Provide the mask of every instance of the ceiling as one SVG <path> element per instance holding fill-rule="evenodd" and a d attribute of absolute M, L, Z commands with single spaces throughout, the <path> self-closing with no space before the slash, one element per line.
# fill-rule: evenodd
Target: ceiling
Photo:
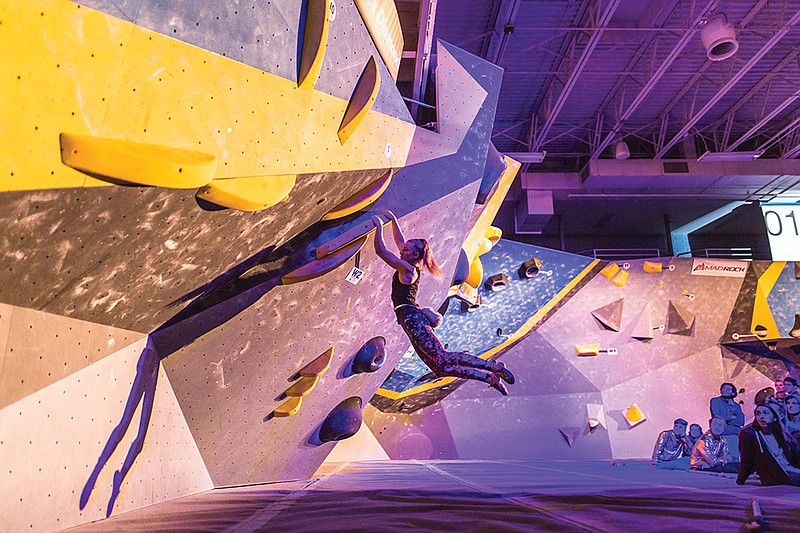
<path fill-rule="evenodd" d="M 800 0 L 396 0 L 406 42 L 398 85 L 405 95 L 431 103 L 433 97 L 424 91 L 435 73 L 426 54 L 437 37 L 505 68 L 492 139 L 498 150 L 525 160 L 527 152 L 546 152 L 542 163 L 525 163 L 500 219 L 512 222 L 508 232 L 572 235 L 618 237 L 664 231 L 664 214 L 678 226 L 730 202 L 800 198 L 800 95 Z M 738 49 L 732 57 L 712 62 L 700 38 L 704 28 L 717 18 L 732 24 Z M 545 222 L 526 229 L 519 203 L 527 190 L 551 196 L 555 216 Z M 696 162 L 706 152 L 754 152 L 762 153 L 756 161 L 729 163 Z M 631 155 L 626 161 L 615 158 L 615 144 L 624 140 Z M 664 168 L 663 162 L 687 161 L 678 172 Z"/>

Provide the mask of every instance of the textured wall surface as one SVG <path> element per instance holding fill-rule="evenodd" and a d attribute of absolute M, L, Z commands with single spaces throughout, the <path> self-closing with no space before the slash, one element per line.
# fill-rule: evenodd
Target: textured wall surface
<path fill-rule="evenodd" d="M 145 344 L 143 339 L 119 349 L 95 363 L 52 383 L 0 410 L 0 462 L 3 466 L 3 482 L 0 486 L 2 531 L 51 531 L 106 517 L 112 496 L 114 513 L 118 513 L 209 489 L 212 484 L 179 406 L 162 369 L 157 368 L 159 385 L 153 393 L 152 416 L 145 428 L 146 438 L 131 475 L 124 478 L 118 491 L 114 489 L 114 477 L 142 431 L 140 424 L 142 409 L 136 411 L 118 440 L 112 454 L 104 456 L 103 451 L 113 430 L 119 423 L 137 375 L 137 362 Z M 96 483 L 85 508 L 79 510 L 79 500 L 90 473 L 99 467 Z"/>
<path fill-rule="evenodd" d="M 335 444 L 319 442 L 318 431 L 327 414 L 346 397 L 359 396 L 366 404 L 408 347 L 389 301 L 391 269 L 376 257 L 372 242 L 330 272 L 301 283 L 282 285 L 282 276 L 313 260 L 316 248 L 364 224 L 382 209 L 394 210 L 408 236 L 429 238 L 445 275 L 440 281 L 427 276 L 420 302 L 438 306 L 447 293 L 481 185 L 502 70 L 444 43 L 440 57 L 439 123 L 436 132 L 416 128 L 352 1 L 337 1 L 319 79 L 312 89 L 296 87 L 305 2 L 203 2 L 178 5 L 157 1 L 95 1 L 39 0 L 18 7 L 0 6 L 0 42 L 10 59 L 1 69 L 0 99 L 18 102 L 17 108 L 3 107 L 0 118 L 19 125 L 19 132 L 0 131 L 0 192 L 6 208 L 0 216 L 0 249 L 5 260 L 0 278 L 0 463 L 11 464 L 0 513 L 11 518 L 11 530 L 52 530 L 221 485 L 311 477 Z M 214 180 L 291 174 L 297 182 L 284 201 L 257 212 L 222 209 L 195 199 L 196 190 L 118 184 L 117 178 L 78 171 L 61 163 L 58 138 L 61 132 L 183 149 L 210 154 L 217 163 Z M 381 84 L 374 104 L 347 142 L 340 142 L 336 132 L 369 58 L 376 57 Z M 298 370 L 332 346 L 332 364 L 291 417 L 272 417 Z M 322 216 L 390 170 L 396 170 L 388 189 L 369 209 L 320 223 Z M 376 373 L 352 374 L 353 357 L 366 340 L 381 335 L 387 340 L 387 361 Z M 355 265 L 365 272 L 358 285 L 344 279 Z M 58 492 L 48 490 L 58 477 Z"/>
<path fill-rule="evenodd" d="M 670 427 L 678 416 L 708 428 L 710 398 L 718 396 L 720 383 L 730 381 L 743 390 L 739 395 L 748 422 L 752 419 L 753 399 L 757 391 L 787 374 L 798 375 L 797 356 L 798 341 L 787 337 L 761 342 L 750 330 L 759 277 L 767 273 L 771 263 L 739 263 L 749 268 L 743 277 L 704 276 L 694 273 L 697 259 L 661 258 L 662 272 L 644 272 L 643 261 L 620 262 L 618 266 L 629 275 L 622 287 L 598 273 L 561 304 L 544 322 L 502 354 L 503 360 L 514 372 L 518 383 L 509 387 L 510 395 L 503 398 L 480 382 L 468 382 L 440 398 L 440 402 L 409 415 L 370 411 L 370 425 L 389 454 L 396 458 L 400 432 L 387 430 L 390 422 L 403 425 L 403 434 L 423 434 L 431 440 L 439 439 L 447 428 L 458 458 L 539 457 L 586 459 L 649 457 L 659 432 Z M 775 277 L 776 284 L 766 299 L 777 323 L 798 301 L 791 263 Z M 486 315 L 480 316 L 481 309 L 463 316 L 464 327 L 480 332 L 485 322 L 502 322 L 502 307 L 485 305 Z M 604 326 L 591 312 L 622 299 L 619 332 Z M 686 331 L 670 334 L 670 301 L 695 318 L 692 327 Z M 503 265 L 502 253 L 510 261 L 519 243 L 503 248 L 503 240 L 484 256 L 487 264 Z M 650 314 L 652 340 L 632 337 L 644 313 Z M 635 402 L 647 419 L 631 428 L 623 413 Z M 559 252 L 548 250 L 544 268 L 564 269 L 569 260 L 558 261 Z M 604 417 L 604 424 L 589 432 L 587 422 L 595 404 Z M 594 356 L 577 356 L 576 345 L 599 344 L 601 352 Z M 518 301 L 511 289 L 492 294 L 492 299 Z M 427 411 L 444 412 L 446 420 L 431 426 Z M 731 338 L 732 329 L 744 336 L 735 343 Z M 525 305 L 517 302 L 519 313 L 530 314 Z M 571 446 L 560 430 L 574 437 Z M 545 255 L 531 246 L 531 255 Z M 495 272 L 488 268 L 485 277 Z"/>

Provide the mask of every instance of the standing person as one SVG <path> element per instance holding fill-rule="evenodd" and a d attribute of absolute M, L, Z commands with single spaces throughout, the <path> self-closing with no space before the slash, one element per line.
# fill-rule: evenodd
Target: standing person
<path fill-rule="evenodd" d="M 738 471 L 738 464 L 734 462 L 726 440 L 722 436 L 725 426 L 725 420 L 720 417 L 714 417 L 709 421 L 710 429 L 701 436 L 695 444 L 691 453 L 691 469 L 718 472 L 723 472 L 734 473 Z"/>
<path fill-rule="evenodd" d="M 710 399 L 710 411 L 712 417 L 721 417 L 725 422 L 724 435 L 737 435 L 744 425 L 744 415 L 741 406 L 734 400 L 737 395 L 737 388 L 731 383 L 723 383 L 720 387 L 720 396 Z"/>
<path fill-rule="evenodd" d="M 739 435 L 739 444 L 741 459 L 737 480 L 737 484 L 744 484 L 748 477 L 755 471 L 758 475 L 762 485 L 791 485 L 800 486 L 800 470 L 798 466 L 800 459 L 797 448 L 791 439 L 787 438 L 784 430 L 780 423 L 778 415 L 771 404 L 761 403 L 755 409 L 755 418 L 753 423 L 742 430 Z"/>
<path fill-rule="evenodd" d="M 660 469 L 685 470 L 689 469 L 689 456 L 691 452 L 691 447 L 687 438 L 686 432 L 688 423 L 683 419 L 679 418 L 674 421 L 673 429 L 662 431 L 659 435 L 652 456 L 652 464 Z"/>
<path fill-rule="evenodd" d="M 484 381 L 504 395 L 509 394 L 503 382 L 512 384 L 516 381 L 513 375 L 502 362 L 485 360 L 464 352 L 447 352 L 433 332 L 431 320 L 416 303 L 416 296 L 423 267 L 436 278 L 441 275 L 429 243 L 423 239 L 414 239 L 406 240 L 395 216 L 391 211 L 382 212 L 392 223 L 394 240 L 400 256 L 386 249 L 383 236 L 383 220 L 378 216 L 373 216 L 372 221 L 376 229 L 374 244 L 377 255 L 396 271 L 393 276 L 391 297 L 398 322 L 402 327 L 422 361 L 439 377 L 448 376 Z"/>

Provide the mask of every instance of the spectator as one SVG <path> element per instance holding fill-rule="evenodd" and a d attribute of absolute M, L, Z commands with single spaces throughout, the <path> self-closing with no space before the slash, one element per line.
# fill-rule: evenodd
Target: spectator
<path fill-rule="evenodd" d="M 796 393 L 789 393 L 785 399 L 785 405 L 787 413 L 786 431 L 792 436 L 796 443 L 800 443 L 800 394 Z"/>
<path fill-rule="evenodd" d="M 673 429 L 662 431 L 657 440 L 653 453 L 652 460 L 652 464 L 658 468 L 663 469 L 675 469 L 688 470 L 689 466 L 689 456 L 692 451 L 686 436 L 687 421 L 679 418 L 674 421 Z"/>
<path fill-rule="evenodd" d="M 687 437 L 689 444 L 689 452 L 691 452 L 691 449 L 700 437 L 702 436 L 703 432 L 702 427 L 698 424 L 691 424 L 689 427 L 689 433 Z"/>
<path fill-rule="evenodd" d="M 723 383 L 720 388 L 721 396 L 710 399 L 710 409 L 712 417 L 721 417 L 725 422 L 724 435 L 737 435 L 744 425 L 744 415 L 740 405 L 734 399 L 737 395 L 737 389 L 732 383 Z"/>
<path fill-rule="evenodd" d="M 786 407 L 783 400 L 779 400 L 773 397 L 774 398 L 768 398 L 763 402 L 772 408 L 775 412 L 781 425 L 785 428 L 788 420 L 787 415 Z"/>
<path fill-rule="evenodd" d="M 783 401 L 787 393 L 785 383 L 783 379 L 778 379 L 774 384 L 775 396 L 778 400 Z"/>
<path fill-rule="evenodd" d="M 796 379 L 790 376 L 788 376 L 783 379 L 786 395 L 793 394 L 798 392 L 797 386 L 799 385 Z"/>
<path fill-rule="evenodd" d="M 695 444 L 691 452 L 691 456 L 690 465 L 692 470 L 697 470 L 734 473 L 738 471 L 739 465 L 733 461 L 727 442 L 722 436 L 725 429 L 725 421 L 723 418 L 714 416 L 709 422 L 711 428 L 703 434 Z"/>
<path fill-rule="evenodd" d="M 743 484 L 754 470 L 758 475 L 762 485 L 791 485 L 800 486 L 800 474 L 798 449 L 792 440 L 788 439 L 779 420 L 778 413 L 773 409 L 775 404 L 761 403 L 755 409 L 755 419 L 753 423 L 741 431 L 739 435 L 739 444 L 741 459 L 737 480 L 737 484 Z"/>

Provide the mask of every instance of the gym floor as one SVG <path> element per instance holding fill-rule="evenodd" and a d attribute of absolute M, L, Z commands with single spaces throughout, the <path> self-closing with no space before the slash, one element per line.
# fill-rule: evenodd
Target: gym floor
<path fill-rule="evenodd" d="M 735 475 L 656 470 L 646 461 L 599 462 L 557 461 L 418 461 L 414 460 L 323 464 L 314 479 L 218 489 L 145 508 L 74 529 L 78 531 L 174 532 L 207 531 L 289 531 L 296 532 L 371 531 L 627 531 L 744 531 L 759 529 L 750 525 L 753 519 L 753 501 L 757 500 L 763 516 L 762 531 L 800 531 L 800 489 L 791 486 L 761 487 L 753 476 L 744 487 L 735 485 Z"/>

